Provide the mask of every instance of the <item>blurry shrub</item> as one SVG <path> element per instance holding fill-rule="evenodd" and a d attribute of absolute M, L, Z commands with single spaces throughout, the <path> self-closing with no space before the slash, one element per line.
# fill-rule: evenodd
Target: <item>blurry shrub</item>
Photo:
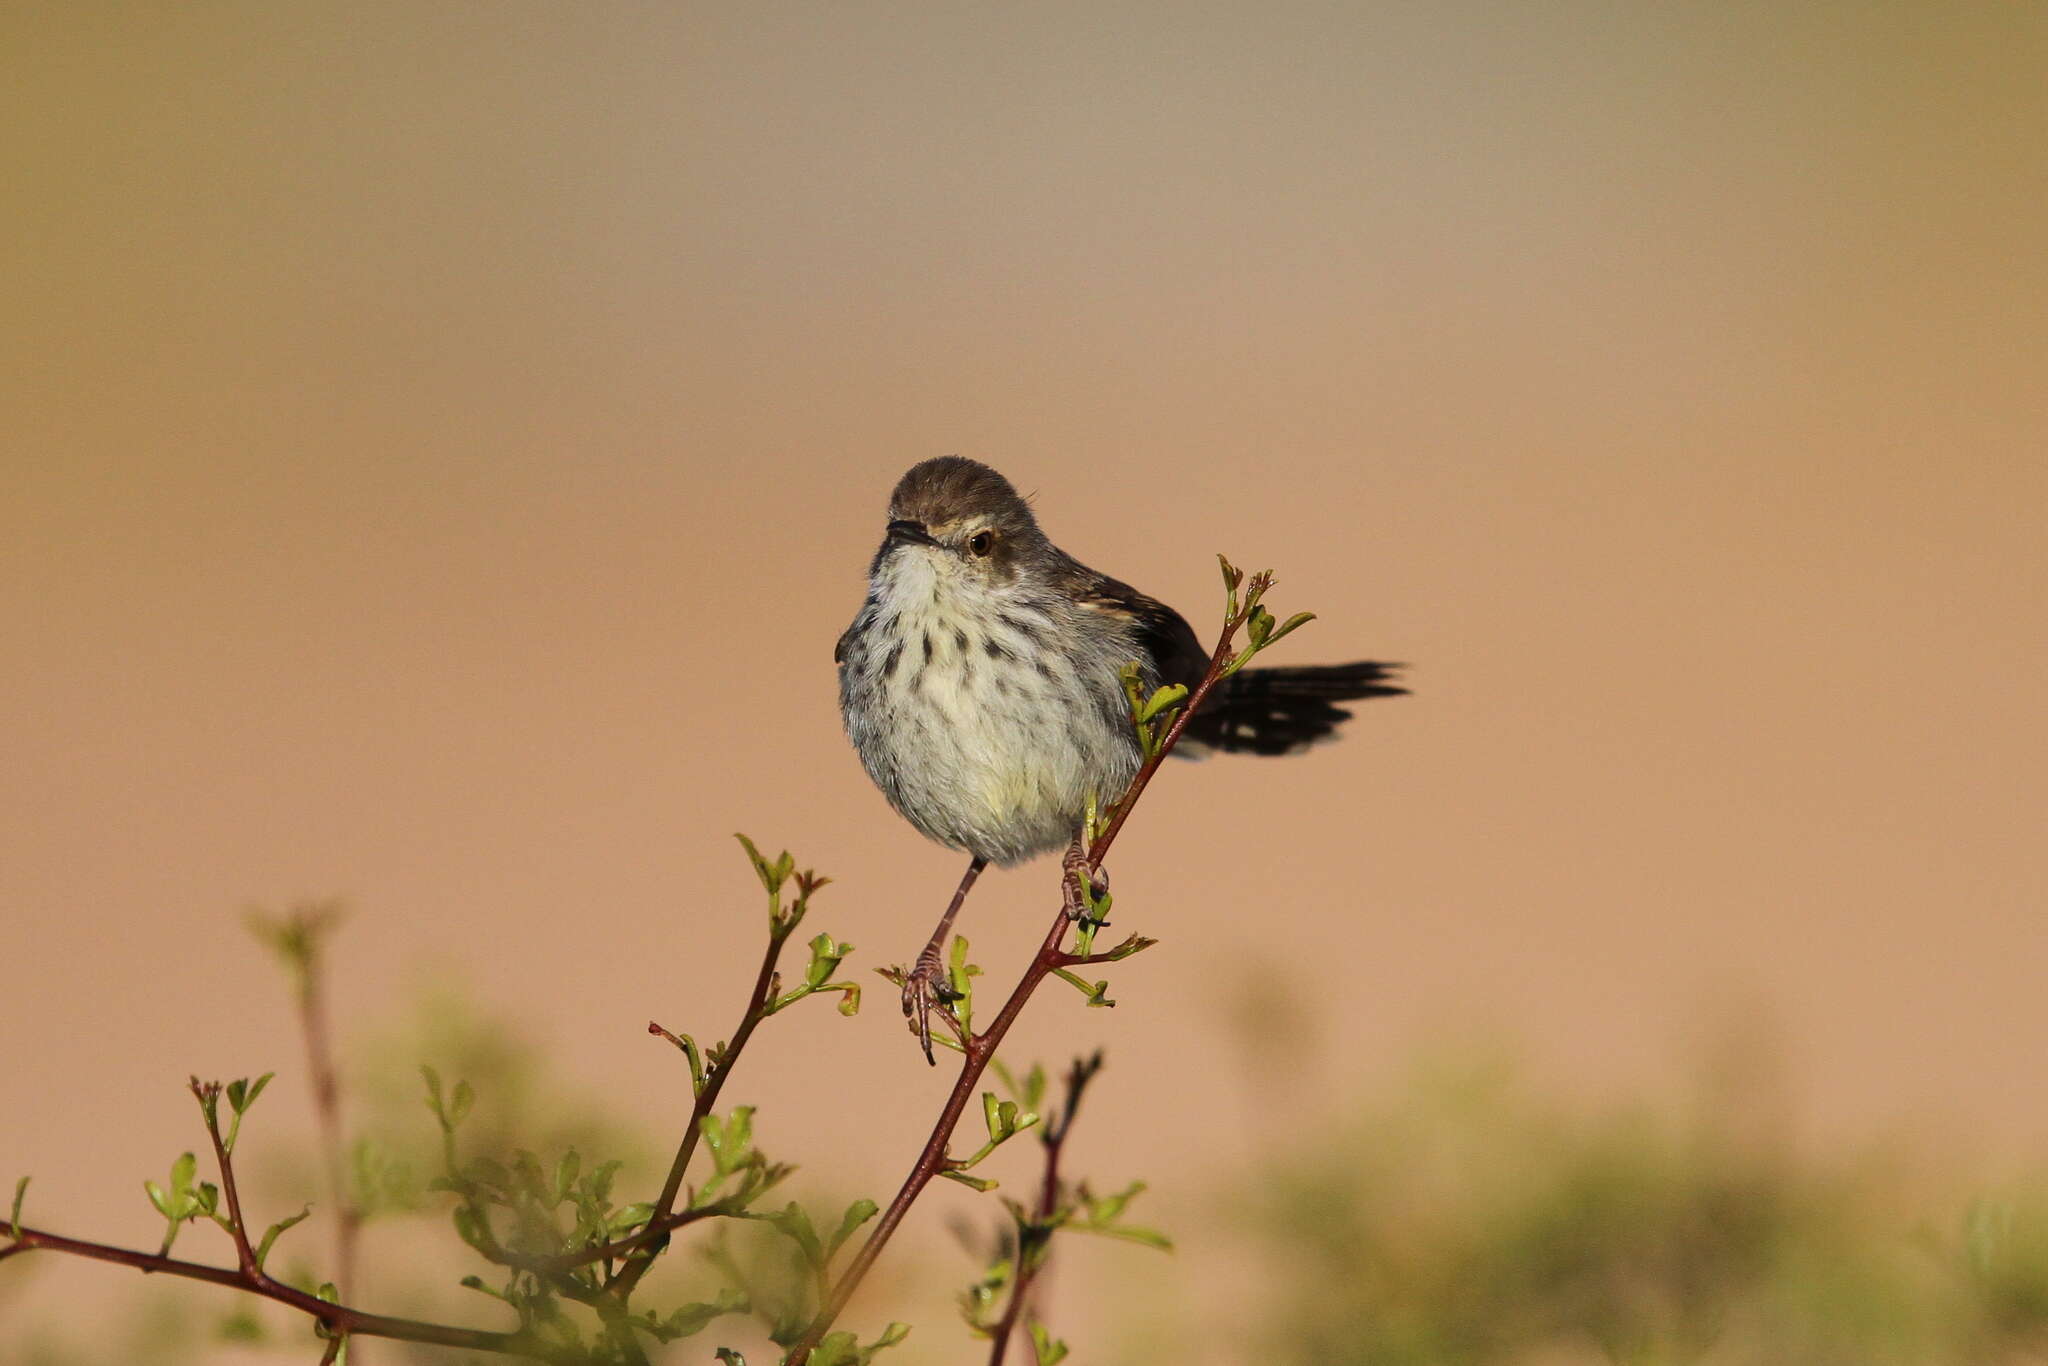
<path fill-rule="evenodd" d="M 1384 1366 L 1601 1363 L 2000 1363 L 2048 1360 L 2048 1202 L 2038 1193 L 1979 1203 L 1964 1217 L 1914 1218 L 1896 1164 L 1867 1160 L 1816 1168 L 1799 1163 L 1756 1117 L 1707 1108 L 1685 1124 L 1640 1108 L 1588 1115 L 1532 1096 L 1503 1065 L 1425 1069 L 1395 1100 L 1373 1105 L 1333 1131 L 1296 1145 L 1234 1202 L 1256 1234 L 1267 1287 L 1246 1360 Z"/>

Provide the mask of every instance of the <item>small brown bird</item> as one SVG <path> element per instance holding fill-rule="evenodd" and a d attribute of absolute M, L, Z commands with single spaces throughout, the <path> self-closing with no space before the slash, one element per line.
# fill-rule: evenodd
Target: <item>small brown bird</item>
<path fill-rule="evenodd" d="M 1145 690 L 1198 683 L 1210 658 L 1187 622 L 1169 607 L 1074 560 L 1045 537 L 1023 497 L 994 469 L 961 457 L 945 457 L 916 464 L 898 483 L 890 500 L 885 537 L 871 564 L 867 596 L 836 649 L 843 721 L 868 773 L 898 812 L 929 837 L 972 857 L 951 903 L 903 986 L 903 1007 L 931 1060 L 929 1015 L 934 999 L 949 999 L 941 958 L 943 943 L 973 883 L 986 864 L 1010 865 L 1077 840 L 1092 795 L 1105 807 L 1119 795 L 1143 763 L 1119 672 L 1135 660 Z M 1395 665 L 1362 661 L 1329 666 L 1248 668 L 1219 683 L 1185 729 L 1182 747 L 1272 755 L 1301 749 L 1330 735 L 1350 714 L 1336 703 L 1404 693 L 1390 681 Z"/>

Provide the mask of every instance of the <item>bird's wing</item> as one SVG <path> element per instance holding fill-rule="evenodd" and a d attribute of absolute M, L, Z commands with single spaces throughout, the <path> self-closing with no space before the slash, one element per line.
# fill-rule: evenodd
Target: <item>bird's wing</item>
<path fill-rule="evenodd" d="M 1173 609 L 1122 582 L 1103 575 L 1095 575 L 1079 595 L 1080 606 L 1130 621 L 1140 646 L 1149 654 L 1161 686 L 1178 683 L 1191 689 L 1200 681 L 1209 660 L 1189 623 Z"/>

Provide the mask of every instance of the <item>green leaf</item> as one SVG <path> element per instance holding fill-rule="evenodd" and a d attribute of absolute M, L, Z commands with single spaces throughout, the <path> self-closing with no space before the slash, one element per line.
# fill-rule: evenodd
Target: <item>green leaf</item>
<path fill-rule="evenodd" d="M 14 1237 L 20 1238 L 22 1225 L 22 1210 L 26 1191 L 31 1179 L 28 1175 L 24 1175 L 18 1179 L 12 1203 L 10 1229 Z"/>
<path fill-rule="evenodd" d="M 957 1182 L 979 1192 L 984 1192 L 997 1188 L 999 1184 L 998 1180 L 975 1177 L 964 1171 L 952 1169 L 941 1170 L 940 1175 Z"/>
<path fill-rule="evenodd" d="M 254 1104 L 261 1093 L 275 1076 L 275 1072 L 266 1072 L 252 1083 L 242 1080 L 229 1083 L 227 1093 L 232 1108 L 238 1116 Z"/>
<path fill-rule="evenodd" d="M 1316 614 L 1309 612 L 1302 612 L 1293 615 L 1272 632 L 1267 643 L 1271 644 L 1305 624 L 1316 619 Z"/>
<path fill-rule="evenodd" d="M 1109 984 L 1104 980 L 1099 980 L 1091 985 L 1069 969 L 1054 969 L 1055 975 L 1066 981 L 1087 997 L 1086 1004 L 1090 1007 L 1114 1007 L 1116 1002 L 1105 995 Z"/>
<path fill-rule="evenodd" d="M 970 950 L 969 943 L 963 936 L 955 935 L 949 947 L 949 967 L 953 976 L 960 977 L 979 974 L 977 969 L 966 961 Z"/>
<path fill-rule="evenodd" d="M 460 1125 L 472 1108 L 475 1097 L 473 1089 L 465 1079 L 457 1083 L 453 1093 L 448 1122 L 450 1128 Z"/>
<path fill-rule="evenodd" d="M 1262 606 L 1254 606 L 1251 611 L 1246 622 L 1246 629 L 1254 650 L 1261 649 L 1268 643 L 1274 624 L 1274 619 L 1268 610 Z"/>
<path fill-rule="evenodd" d="M 1149 1228 L 1123 1224 L 1117 1222 L 1129 1204 L 1147 1189 L 1145 1182 L 1137 1181 L 1119 1192 L 1099 1197 L 1090 1196 L 1085 1190 L 1081 1193 L 1085 1216 L 1067 1225 L 1077 1231 L 1125 1239 L 1167 1251 L 1172 1251 L 1172 1243 L 1165 1235 Z"/>
<path fill-rule="evenodd" d="M 791 1201 L 782 1211 L 764 1216 L 766 1221 L 797 1244 L 806 1263 L 813 1268 L 823 1268 L 826 1255 L 807 1212 L 795 1201 Z"/>
<path fill-rule="evenodd" d="M 301 1222 L 309 1216 L 311 1208 L 309 1204 L 297 1214 L 285 1218 L 270 1226 L 263 1236 L 255 1252 L 255 1259 L 259 1270 L 263 1267 L 273 1246 L 282 1233 Z"/>
<path fill-rule="evenodd" d="M 686 1034 L 674 1035 L 657 1024 L 650 1023 L 650 1031 L 659 1034 L 684 1053 L 690 1069 L 693 1095 L 701 1094 L 707 1081 L 703 1057 L 693 1036 Z"/>
<path fill-rule="evenodd" d="M 606 1221 L 607 1232 L 615 1237 L 622 1236 L 629 1230 L 648 1221 L 653 1212 L 653 1205 L 648 1202 L 636 1202 L 613 1212 Z"/>
<path fill-rule="evenodd" d="M 1158 940 L 1134 934 L 1109 951 L 1108 961 L 1120 961 L 1156 945 Z"/>
<path fill-rule="evenodd" d="M 860 1358 L 857 1337 L 849 1330 L 836 1330 L 827 1334 L 821 1339 L 813 1353 L 812 1362 L 819 1366 L 856 1366 Z"/>
<path fill-rule="evenodd" d="M 1097 1228 L 1077 1225 L 1077 1231 L 1089 1232 L 1136 1242 L 1167 1252 L 1173 1251 L 1173 1245 L 1169 1237 L 1153 1229 L 1138 1226 L 1119 1224 Z"/>
<path fill-rule="evenodd" d="M 1035 1060 L 1026 1077 L 1019 1096 L 1025 1108 L 1035 1111 L 1039 1109 L 1045 1093 L 1047 1075 L 1042 1065 Z"/>
<path fill-rule="evenodd" d="M 175 1197 L 182 1197 L 190 1192 L 196 1171 L 196 1156 L 189 1151 L 182 1154 L 175 1160 L 170 1174 L 171 1180 L 171 1194 Z"/>
<path fill-rule="evenodd" d="M 421 1064 L 420 1070 L 429 1095 L 428 1106 L 444 1129 L 449 1127 L 443 1105 L 441 1080 L 436 1070 L 429 1065 Z"/>
<path fill-rule="evenodd" d="M 580 1156 L 576 1149 L 570 1147 L 557 1162 L 554 1181 L 555 1199 L 558 1204 L 568 1199 L 575 1186 L 580 1169 Z"/>
<path fill-rule="evenodd" d="M 1037 1366 L 1054 1366 L 1068 1355 L 1069 1349 L 1064 1342 L 1053 1338 L 1041 1323 L 1034 1319 L 1026 1323 L 1032 1342 Z"/>
<path fill-rule="evenodd" d="M 705 1114 L 701 1126 L 706 1146 L 711 1150 L 716 1170 L 728 1174 L 743 1165 L 750 1144 L 753 1107 L 736 1107 L 729 1118 L 721 1120 L 716 1114 Z"/>
<path fill-rule="evenodd" d="M 1091 1220 L 1100 1223 L 1106 1223 L 1119 1217 L 1130 1202 L 1147 1189 L 1146 1183 L 1137 1180 L 1120 1192 L 1092 1199 L 1088 1203 L 1088 1212 Z"/>
<path fill-rule="evenodd" d="M 726 1314 L 749 1312 L 750 1306 L 747 1296 L 731 1288 L 722 1289 L 714 1302 L 695 1302 L 684 1304 L 675 1310 L 653 1330 L 662 1342 L 690 1336 L 700 1331 L 716 1318 Z"/>
<path fill-rule="evenodd" d="M 772 899 L 777 898 L 782 886 L 794 870 L 794 862 L 788 851 L 782 851 L 776 860 L 771 863 L 746 835 L 736 833 L 735 837 L 741 842 L 760 881 Z"/>
<path fill-rule="evenodd" d="M 849 1205 L 827 1247 L 826 1255 L 828 1259 L 864 1224 L 878 1213 L 878 1206 L 873 1200 L 860 1199 Z"/>
<path fill-rule="evenodd" d="M 167 1218 L 174 1218 L 172 1199 L 154 1180 L 145 1179 L 144 1184 L 146 1195 L 159 1213 Z"/>
<path fill-rule="evenodd" d="M 622 1161 L 614 1159 L 601 1163 L 596 1170 L 587 1176 L 584 1181 L 584 1190 L 592 1199 L 601 1202 L 609 1198 L 615 1174 L 623 1165 Z"/>

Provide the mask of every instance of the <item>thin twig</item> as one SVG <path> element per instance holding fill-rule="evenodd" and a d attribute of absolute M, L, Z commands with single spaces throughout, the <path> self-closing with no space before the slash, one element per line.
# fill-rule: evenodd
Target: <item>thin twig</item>
<path fill-rule="evenodd" d="M 769 942 L 741 1021 L 717 1062 L 709 1071 L 695 1097 L 690 1117 L 660 1194 L 645 1228 L 628 1238 L 575 1255 L 584 1263 L 636 1251 L 607 1282 L 605 1290 L 623 1306 L 665 1245 L 668 1231 L 690 1220 L 671 1218 L 689 1165 L 699 1141 L 705 1117 L 712 1113 L 724 1084 L 757 1026 L 767 1017 L 779 984 L 776 968 L 780 953 L 802 917 L 798 912 L 771 925 Z M 797 908 L 806 904 L 809 888 L 800 882 Z M 650 1032 L 665 1033 L 658 1026 L 650 1025 Z"/>
<path fill-rule="evenodd" d="M 189 1089 L 201 1105 L 204 1122 L 215 1153 L 229 1215 L 228 1231 L 233 1241 L 240 1267 L 244 1275 L 253 1279 L 262 1279 L 264 1275 L 247 1236 L 229 1151 L 220 1132 L 216 1108 L 221 1089 L 219 1082 L 203 1083 L 194 1075 L 189 1082 Z"/>
<path fill-rule="evenodd" d="M 340 1084 L 329 1028 L 324 960 L 329 937 L 342 920 L 341 904 L 332 900 L 302 903 L 274 918 L 258 910 L 248 915 L 252 932 L 282 958 L 293 983 L 301 1035 L 305 1046 L 321 1159 L 329 1196 L 336 1214 L 334 1234 L 335 1275 L 332 1280 L 343 1297 L 354 1291 L 358 1241 L 365 1214 L 352 1198 L 348 1183 Z"/>
<path fill-rule="evenodd" d="M 962 1038 L 963 1066 L 927 1140 L 903 1184 L 849 1264 L 805 1334 L 785 1358 L 787 1366 L 802 1366 L 839 1316 L 916 1199 L 945 1166 L 948 1142 L 994 1052 L 1034 991 L 1054 971 L 1076 961 L 1093 961 L 1092 956 L 1066 954 L 1061 947 L 1073 922 L 1068 905 L 1072 895 L 1063 889 L 1062 905 L 1040 947 L 998 1014 L 983 1032 Z M 1154 754 L 1145 762 L 1122 795 L 1105 830 L 1085 851 L 1086 867 L 1098 869 L 1152 777 L 1181 738 L 1190 719 L 1216 685 L 1235 653 L 1232 642 L 1269 579 L 1254 575 L 1249 586 L 1246 605 L 1228 616 L 1206 670 Z M 1063 866 L 1063 884 L 1072 878 Z"/>
<path fill-rule="evenodd" d="M 355 1255 L 363 1214 L 350 1197 L 347 1183 L 339 1083 L 328 1029 L 320 943 L 314 941 L 300 972 L 298 1005 L 328 1187 L 337 1215 L 334 1241 L 336 1260 L 335 1286 L 344 1297 L 354 1288 Z"/>
<path fill-rule="evenodd" d="M 1102 1055 L 1099 1050 L 1087 1059 L 1076 1058 L 1068 1074 L 1065 1110 L 1048 1121 L 1040 1138 L 1045 1151 L 1045 1167 L 1033 1220 L 1028 1226 L 1020 1220 L 1017 1235 L 1015 1273 L 1009 1302 L 995 1332 L 988 1366 L 1002 1366 L 1013 1333 L 1028 1304 L 1029 1294 L 1045 1260 L 1037 1252 L 1052 1235 L 1052 1220 L 1059 1204 L 1059 1167 L 1064 1145 L 1086 1087 L 1102 1066 Z"/>
<path fill-rule="evenodd" d="M 50 1250 L 130 1267 L 149 1273 L 166 1274 L 230 1287 L 276 1301 L 316 1319 L 335 1332 L 380 1337 L 505 1354 L 549 1357 L 548 1345 L 528 1335 L 471 1329 L 376 1314 L 323 1300 L 258 1272 L 207 1265 L 60 1235 L 30 1226 L 15 1230 L 16 1243 L 0 1251 L 0 1256 L 31 1250 Z"/>

